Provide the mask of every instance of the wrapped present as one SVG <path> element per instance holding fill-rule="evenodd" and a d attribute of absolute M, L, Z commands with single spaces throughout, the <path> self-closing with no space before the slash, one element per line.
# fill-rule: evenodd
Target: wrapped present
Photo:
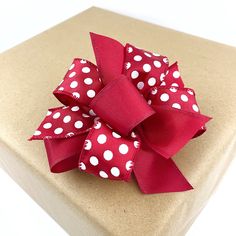
<path fill-rule="evenodd" d="M 4 53 L 0 57 L 1 68 L 0 72 L 1 84 L 0 90 L 1 110 L 0 122 L 1 156 L 1 164 L 12 177 L 55 219 L 72 235 L 184 235 L 205 204 L 231 160 L 235 145 L 234 141 L 236 108 L 234 104 L 236 99 L 234 78 L 236 74 L 233 64 L 236 59 L 236 50 L 230 47 L 205 40 L 136 20 L 97 8 L 92 8 L 76 16 Z M 83 162 L 77 163 L 79 168 L 62 168 L 54 163 L 48 150 L 55 144 L 49 133 L 44 134 L 47 138 L 45 142 L 49 159 L 49 166 L 44 147 L 41 142 L 29 143 L 27 139 L 44 115 L 45 111 L 48 107 L 58 107 L 62 104 L 56 100 L 50 92 L 57 87 L 54 93 L 59 100 L 66 105 L 68 97 L 62 95 L 66 80 L 57 88 L 58 81 L 62 79 L 73 58 L 82 57 L 95 63 L 95 57 L 87 34 L 92 31 L 115 38 L 123 44 L 129 42 L 136 46 L 135 51 L 145 47 L 148 59 L 150 52 L 157 52 L 162 55 L 168 55 L 169 61 L 175 63 L 169 69 L 174 77 L 183 77 L 186 85 L 195 90 L 198 103 L 202 113 L 215 117 L 208 125 L 208 132 L 187 144 L 176 154 L 176 149 L 169 155 L 162 151 L 164 158 L 174 155 L 172 159 L 194 188 L 190 191 L 169 193 L 165 190 L 160 194 L 145 195 L 140 191 L 136 181 L 130 174 L 122 181 L 106 180 L 106 172 L 100 173 L 101 178 L 80 171 L 85 169 L 84 164 L 87 158 L 85 153 Z M 126 137 L 130 130 L 129 124 L 123 123 L 122 128 L 107 117 L 100 117 Z M 204 125 L 207 119 L 192 131 L 198 137 L 205 129 Z M 63 109 L 66 118 L 65 123 L 72 117 L 72 113 L 77 109 L 75 105 L 74 110 Z M 88 122 L 88 128 L 101 126 L 105 129 L 110 129 L 101 121 L 96 120 L 94 126 Z M 63 148 L 54 149 L 53 157 L 61 156 L 62 150 L 67 149 L 63 142 Z M 129 144 L 138 141 L 131 138 L 126 142 L 127 146 L 122 146 L 120 153 L 126 152 L 126 148 Z M 114 169 L 110 172 L 113 179 L 119 176 L 121 170 Z M 169 100 L 170 93 L 164 91 L 160 99 L 164 101 Z M 42 127 L 49 132 L 51 124 L 49 121 L 42 123 Z M 147 100 L 149 105 L 158 105 L 159 101 L 151 98 Z M 184 103 L 190 94 L 193 90 L 186 90 L 186 94 L 181 98 Z M 50 109 L 48 115 L 57 117 L 58 110 Z M 198 105 L 190 103 L 193 112 L 199 113 Z M 172 109 L 179 110 L 179 102 L 171 102 Z M 81 94 L 76 94 L 72 92 L 71 97 L 74 102 Z M 133 71 L 126 73 L 132 78 L 138 76 Z M 169 88 L 178 93 L 176 85 L 171 84 Z M 95 167 L 98 159 L 93 158 L 90 162 Z M 87 110 L 86 116 L 94 116 L 93 111 Z M 144 87 L 138 82 L 134 85 L 140 90 Z M 99 113 L 102 108 L 95 104 L 94 109 Z M 70 89 L 77 87 L 76 80 L 70 85 Z M 56 129 L 54 135 L 62 135 L 61 130 Z M 147 82 L 151 87 L 155 84 L 153 79 Z M 66 140 L 74 139 L 71 131 Z M 180 75 L 177 69 L 176 59 L 180 65 Z M 43 130 L 39 129 L 35 136 L 40 136 Z M 82 124 L 77 122 L 75 128 L 80 129 Z M 137 175 L 143 178 L 140 167 Z M 146 66 L 142 68 L 145 72 L 150 71 Z M 66 76 L 70 77 L 73 72 L 69 71 Z M 50 168 L 53 172 L 64 172 L 59 174 L 51 173 Z M 144 92 L 143 97 L 147 99 L 148 95 Z M 127 83 L 128 88 L 134 94 L 131 87 Z M 160 64 L 156 59 L 156 68 Z M 88 97 L 94 97 L 92 91 Z M 111 158 L 109 152 L 105 158 Z M 126 70 L 131 66 L 126 63 Z M 88 173 L 95 173 L 93 168 Z M 161 135 L 157 137 L 160 144 Z M 164 56 L 161 61 L 167 62 Z M 189 185 L 185 190 L 192 189 Z M 158 129 L 165 130 L 160 125 Z M 90 79 L 85 81 L 90 84 Z M 99 142 L 103 142 L 102 136 Z M 84 115 L 84 119 L 89 118 Z"/>
<path fill-rule="evenodd" d="M 44 140 L 51 172 L 59 173 L 78 168 L 83 171 L 107 179 L 128 181 L 133 173 L 142 192 L 148 194 L 184 191 L 193 189 L 191 185 L 185 178 L 176 166 L 171 158 L 192 139 L 202 134 L 206 131 L 205 123 L 211 119 L 200 113 L 194 90 L 185 87 L 176 62 L 170 66 L 168 57 L 141 49 L 129 44 L 123 45 L 114 39 L 101 35 L 90 33 L 91 38 L 97 62 L 97 66 L 91 62 L 80 58 L 75 58 L 64 78 L 53 92 L 55 96 L 64 106 L 49 109 L 45 117 L 37 129 L 29 140 Z"/>

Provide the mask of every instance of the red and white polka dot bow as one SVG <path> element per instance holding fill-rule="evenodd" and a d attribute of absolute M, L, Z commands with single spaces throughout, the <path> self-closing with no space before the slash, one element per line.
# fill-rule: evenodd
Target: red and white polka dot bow
<path fill-rule="evenodd" d="M 140 189 L 145 193 L 173 192 L 193 189 L 171 159 L 189 140 L 201 134 L 206 130 L 204 125 L 211 118 L 200 114 L 193 89 L 185 88 L 176 63 L 169 66 L 168 57 L 142 50 L 127 43 L 125 47 L 117 41 L 107 37 L 91 33 L 91 38 L 97 62 L 97 66 L 87 60 L 75 58 L 73 62 L 60 85 L 53 92 L 57 99 L 62 102 L 65 106 L 49 109 L 45 118 L 33 135 L 29 140 L 43 139 L 46 147 L 51 172 L 62 172 L 76 168 L 94 175 L 114 180 L 129 180 L 132 171 L 136 178 Z"/>

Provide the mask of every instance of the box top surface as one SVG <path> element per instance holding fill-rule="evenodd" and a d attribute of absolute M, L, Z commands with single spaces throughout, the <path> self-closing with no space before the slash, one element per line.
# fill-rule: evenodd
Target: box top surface
<path fill-rule="evenodd" d="M 151 234 L 161 235 L 169 226 L 168 232 L 180 232 L 179 226 L 184 222 L 187 226 L 198 209 L 210 193 L 228 159 L 227 154 L 231 150 L 235 134 L 236 100 L 236 84 L 235 80 L 236 76 L 235 64 L 236 60 L 236 49 L 231 47 L 206 40 L 140 21 L 97 8 L 92 8 L 3 53 L 0 57 L 0 99 L 1 105 L 0 114 L 0 139 L 18 154 L 23 160 L 40 173 L 60 191 L 64 193 L 67 199 L 109 232 L 116 235 Z M 115 38 L 123 43 L 128 42 L 139 47 L 168 56 L 171 62 L 178 60 L 181 73 L 187 87 L 195 88 L 198 102 L 203 114 L 210 115 L 214 118 L 208 125 L 208 131 L 201 137 L 192 141 L 174 158 L 181 170 L 194 186 L 196 190 L 187 192 L 153 195 L 142 195 L 133 179 L 130 183 L 108 181 L 94 177 L 76 170 L 60 174 L 52 174 L 49 170 L 43 142 L 28 142 L 27 138 L 31 135 L 44 116 L 48 108 L 58 106 L 59 102 L 53 97 L 52 92 L 64 75 L 73 58 L 81 57 L 95 62 L 89 35 L 90 31 L 109 36 Z M 170 227 L 169 221 L 178 222 Z"/>

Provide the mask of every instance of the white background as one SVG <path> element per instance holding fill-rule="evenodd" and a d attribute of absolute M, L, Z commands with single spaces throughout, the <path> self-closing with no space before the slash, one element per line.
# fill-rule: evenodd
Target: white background
<path fill-rule="evenodd" d="M 98 1 L 48 0 L 35 1 L 25 0 L 0 0 L 0 52 L 12 47 L 25 40 L 82 11 L 92 6 L 98 6 L 150 22 L 154 23 L 230 45 L 236 46 L 236 5 L 233 0 L 204 0 L 192 1 L 186 0 L 170 1 L 148 0 L 142 1 L 120 0 Z M 19 235 L 30 236 L 49 236 L 53 235 L 58 236 L 64 236 L 68 234 L 54 221 L 18 186 L 0 169 L 0 235 L 7 236 Z M 189 236 L 201 236 L 210 235 L 219 236 L 223 235 L 227 236 L 236 235 L 236 228 L 235 224 L 236 214 L 236 192 L 235 188 L 236 172 L 236 161 L 234 160 L 217 190 L 213 195 L 205 209 L 204 209 L 187 234 Z"/>

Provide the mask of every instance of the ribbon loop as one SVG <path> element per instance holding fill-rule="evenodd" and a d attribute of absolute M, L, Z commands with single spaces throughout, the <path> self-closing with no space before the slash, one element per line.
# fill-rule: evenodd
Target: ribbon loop
<path fill-rule="evenodd" d="M 100 120 L 95 120 L 95 123 L 93 127 L 90 131 L 85 141 L 84 147 L 81 153 L 79 161 L 79 166 L 80 170 L 99 176 L 103 178 L 107 178 L 115 180 L 123 180 L 127 181 L 130 177 L 133 167 L 134 159 L 136 154 L 139 150 L 140 146 L 139 142 L 139 138 L 135 135 L 130 136 L 126 138 L 121 136 L 103 122 Z"/>
<path fill-rule="evenodd" d="M 90 106 L 95 112 L 99 117 L 121 134 L 126 136 L 139 124 L 147 118 L 154 114 L 155 112 L 147 103 L 146 101 L 129 80 L 123 74 L 120 77 L 112 81 L 100 91 L 90 104 Z"/>
<path fill-rule="evenodd" d="M 89 104 L 95 95 L 99 92 L 102 87 L 102 83 L 100 79 L 98 74 L 97 67 L 91 62 L 84 59 L 76 58 L 72 63 L 68 71 L 65 75 L 64 78 L 57 88 L 53 91 L 54 96 L 62 103 L 67 106 L 78 105 L 85 109 L 88 108 Z"/>

